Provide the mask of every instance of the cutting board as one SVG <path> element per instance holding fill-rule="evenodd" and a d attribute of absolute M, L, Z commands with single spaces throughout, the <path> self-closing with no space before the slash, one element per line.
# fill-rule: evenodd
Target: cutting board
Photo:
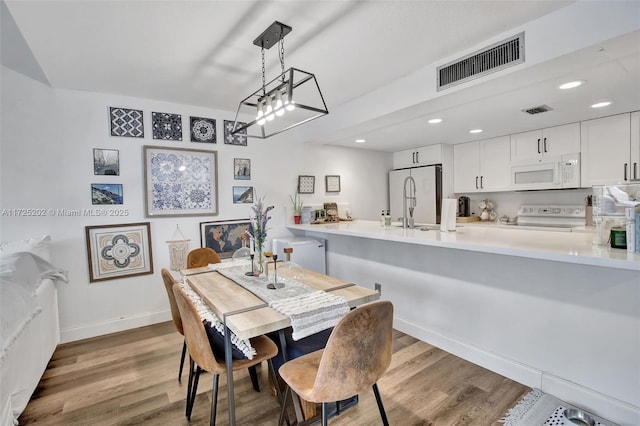
<path fill-rule="evenodd" d="M 479 216 L 471 215 L 473 216 L 465 217 L 457 217 L 456 220 L 457 223 L 466 223 L 480 221 L 480 217 Z"/>

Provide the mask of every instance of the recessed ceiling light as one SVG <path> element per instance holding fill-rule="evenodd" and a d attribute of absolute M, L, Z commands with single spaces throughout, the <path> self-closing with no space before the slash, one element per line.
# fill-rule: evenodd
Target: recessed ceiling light
<path fill-rule="evenodd" d="M 430 124 L 434 124 L 441 123 L 443 120 L 440 118 L 435 118 L 428 120 L 429 125 Z"/>
<path fill-rule="evenodd" d="M 355 142 L 358 143 L 365 143 L 366 141 L 366 139 L 356 139 Z"/>
<path fill-rule="evenodd" d="M 602 101 L 604 102 L 599 102 L 591 105 L 592 108 L 600 108 L 605 107 L 611 105 L 612 102 L 610 101 Z"/>
<path fill-rule="evenodd" d="M 559 89 L 565 90 L 567 89 L 571 89 L 579 86 L 583 84 L 585 82 L 583 81 L 572 81 L 563 84 L 559 86 Z"/>
<path fill-rule="evenodd" d="M 480 129 L 474 129 L 472 130 L 471 130 L 468 132 L 474 134 L 479 133 L 480 133 L 484 130 Z"/>

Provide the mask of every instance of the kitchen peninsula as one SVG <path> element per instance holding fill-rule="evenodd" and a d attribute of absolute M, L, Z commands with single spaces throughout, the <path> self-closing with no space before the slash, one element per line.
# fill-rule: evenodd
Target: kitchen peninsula
<path fill-rule="evenodd" d="M 328 273 L 338 278 L 372 288 L 380 284 L 382 298 L 393 301 L 395 308 L 394 327 L 454 354 L 532 387 L 540 389 L 622 425 L 640 425 L 640 255 L 592 244 L 593 234 L 586 232 L 560 232 L 508 229 L 498 227 L 464 226 L 451 233 L 394 227 L 383 229 L 376 221 L 356 221 L 321 225 L 291 225 L 287 228 L 296 236 L 326 239 Z"/>

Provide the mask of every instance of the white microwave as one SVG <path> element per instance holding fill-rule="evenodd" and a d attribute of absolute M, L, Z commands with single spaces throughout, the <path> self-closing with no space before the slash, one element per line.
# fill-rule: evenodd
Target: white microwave
<path fill-rule="evenodd" d="M 534 190 L 547 189 L 580 188 L 580 153 L 573 154 L 566 154 L 559 157 L 548 157 L 543 159 L 536 163 L 512 164 L 511 179 L 511 183 L 514 190 Z"/>

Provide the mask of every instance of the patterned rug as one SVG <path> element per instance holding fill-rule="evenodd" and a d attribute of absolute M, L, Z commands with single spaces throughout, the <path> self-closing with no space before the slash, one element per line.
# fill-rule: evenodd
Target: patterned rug
<path fill-rule="evenodd" d="M 565 410 L 570 408 L 577 409 L 577 407 L 562 401 L 548 394 L 543 393 L 540 389 L 535 389 L 523 397 L 515 406 L 508 410 L 507 415 L 499 421 L 506 426 L 584 426 L 588 423 L 580 422 L 573 422 L 564 416 Z M 584 411 L 594 419 L 596 426 L 618 426 L 616 424 L 601 418 L 587 411 Z"/>

